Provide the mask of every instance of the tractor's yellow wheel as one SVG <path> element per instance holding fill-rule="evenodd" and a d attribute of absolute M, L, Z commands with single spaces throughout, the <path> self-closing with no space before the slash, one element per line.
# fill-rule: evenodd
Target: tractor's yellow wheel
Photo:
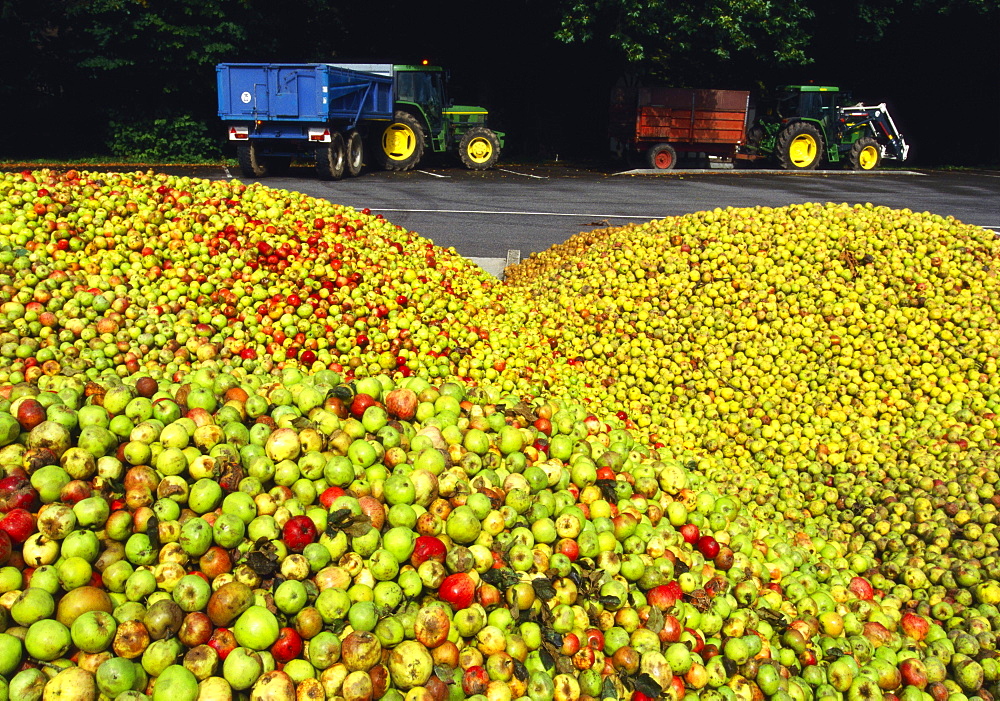
<path fill-rule="evenodd" d="M 871 137 L 862 137 L 855 142 L 851 147 L 846 163 L 846 167 L 855 170 L 866 171 L 870 171 L 879 167 L 881 160 L 881 148 L 876 140 Z"/>
<path fill-rule="evenodd" d="M 789 158 L 796 167 L 801 168 L 808 167 L 816 158 L 818 150 L 818 145 L 814 137 L 809 134 L 800 134 L 793 139 L 789 148 Z"/>
<path fill-rule="evenodd" d="M 493 146 L 487 138 L 479 137 L 471 140 L 468 145 L 467 149 L 468 157 L 474 162 L 478 164 L 484 163 L 488 161 L 492 155 L 493 151 Z"/>
<path fill-rule="evenodd" d="M 782 167 L 789 170 L 805 170 L 815 168 L 821 160 L 823 151 L 822 138 L 818 129 L 815 125 L 807 122 L 791 122 L 777 135 L 777 151 L 778 159 Z"/>
<path fill-rule="evenodd" d="M 416 150 L 417 138 L 411 127 L 406 124 L 396 123 L 391 125 L 384 131 L 382 143 L 383 150 L 387 157 L 399 161 L 403 161 L 411 157 Z"/>
<path fill-rule="evenodd" d="M 404 111 L 397 111 L 392 122 L 378 136 L 376 148 L 378 159 L 384 168 L 392 170 L 408 170 L 414 167 L 423 157 L 425 145 L 424 130 L 419 120 L 413 115 Z"/>
<path fill-rule="evenodd" d="M 462 162 L 467 168 L 475 170 L 483 170 L 491 168 L 496 164 L 500 154 L 500 142 L 497 136 L 490 128 L 478 126 L 469 129 L 462 137 L 458 146 L 458 154 Z"/>
<path fill-rule="evenodd" d="M 873 146 L 867 146 L 861 150 L 858 160 L 861 170 L 870 170 L 876 167 L 879 161 L 879 154 L 878 149 Z"/>

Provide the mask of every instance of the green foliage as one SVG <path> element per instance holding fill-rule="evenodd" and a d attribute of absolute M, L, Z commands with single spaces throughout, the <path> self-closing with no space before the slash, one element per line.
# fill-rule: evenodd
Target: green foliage
<path fill-rule="evenodd" d="M 556 38 L 566 43 L 585 42 L 607 42 L 639 70 L 679 84 L 696 76 L 742 74 L 746 77 L 784 67 L 797 67 L 812 63 L 821 40 L 833 39 L 841 47 L 853 39 L 860 42 L 878 40 L 903 19 L 918 15 L 948 15 L 958 10 L 970 10 L 996 19 L 1000 5 L 994 0 L 851 0 L 845 3 L 831 3 L 818 0 L 615 0 L 560 0 L 562 15 Z"/>
<path fill-rule="evenodd" d="M 216 161 L 222 156 L 217 140 L 212 137 L 207 126 L 189 115 L 182 115 L 175 118 L 150 119 L 138 121 L 110 121 L 107 145 L 112 154 L 127 161 L 170 163 L 195 163 L 207 161 Z"/>
<path fill-rule="evenodd" d="M 808 62 L 806 52 L 810 37 L 807 26 L 814 14 L 808 3 L 797 0 L 662 0 L 568 0 L 565 5 L 560 29 L 556 33 L 557 38 L 565 42 L 590 41 L 605 31 L 610 42 L 621 50 L 630 62 L 669 66 L 672 62 L 752 60 L 773 64 Z"/>

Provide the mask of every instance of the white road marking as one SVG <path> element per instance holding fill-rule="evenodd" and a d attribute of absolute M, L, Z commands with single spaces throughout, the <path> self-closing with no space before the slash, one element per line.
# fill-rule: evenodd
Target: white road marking
<path fill-rule="evenodd" d="M 512 174 L 521 176 L 526 177 L 538 179 L 548 179 L 548 176 L 541 176 L 514 171 L 506 169 L 498 168 L 499 171 Z"/>
<path fill-rule="evenodd" d="M 417 172 L 418 172 L 435 177 L 440 178 L 449 178 L 452 176 L 446 175 L 438 174 L 423 170 L 417 170 Z"/>

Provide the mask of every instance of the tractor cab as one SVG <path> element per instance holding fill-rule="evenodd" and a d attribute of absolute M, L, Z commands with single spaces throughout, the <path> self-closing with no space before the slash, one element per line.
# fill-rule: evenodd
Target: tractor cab
<path fill-rule="evenodd" d="M 395 86 L 397 103 L 409 103 L 424 116 L 431 134 L 439 134 L 444 128 L 444 111 L 448 104 L 446 92 L 446 73 L 441 67 L 398 65 L 395 68 Z"/>
<path fill-rule="evenodd" d="M 836 130 L 838 119 L 838 109 L 845 95 L 836 87 L 805 85 L 807 86 L 789 86 L 781 88 L 777 98 L 776 113 L 779 119 L 783 122 L 794 120 L 806 120 L 818 122 L 829 132 Z"/>

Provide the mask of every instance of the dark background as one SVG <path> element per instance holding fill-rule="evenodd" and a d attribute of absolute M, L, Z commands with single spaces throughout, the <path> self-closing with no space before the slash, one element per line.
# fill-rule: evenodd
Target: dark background
<path fill-rule="evenodd" d="M 369 2 L 346 6 L 319 0 L 272 2 L 174 0 L 175 24 L 167 31 L 139 16 L 136 2 L 105 0 L 73 5 L 65 0 L 7 0 L 0 4 L 0 64 L 5 67 L 0 89 L 0 159 L 73 158 L 112 154 L 109 123 L 155 125 L 161 142 L 176 140 L 176 153 L 216 148 L 229 157 L 216 114 L 214 64 L 218 61 L 348 61 L 414 63 L 424 59 L 451 69 L 451 97 L 458 103 L 483 105 L 491 110 L 491 125 L 507 133 L 505 160 L 606 160 L 609 91 L 622 76 L 649 73 L 649 67 L 629 65 L 605 37 L 569 45 L 553 38 L 562 14 L 557 3 L 528 0 L 468 2 Z M 812 64 L 774 67 L 738 60 L 685 68 L 677 87 L 761 90 L 764 86 L 812 82 L 845 88 L 867 104 L 885 102 L 911 147 L 911 166 L 988 166 L 1000 163 L 1000 12 L 960 6 L 945 15 L 930 9 L 897 12 L 881 38 L 871 40 L 858 16 L 840 16 L 842 4 L 830 2 L 818 9 L 809 50 Z M 187 144 L 181 114 L 202 125 L 211 148 L 202 142 Z"/>

